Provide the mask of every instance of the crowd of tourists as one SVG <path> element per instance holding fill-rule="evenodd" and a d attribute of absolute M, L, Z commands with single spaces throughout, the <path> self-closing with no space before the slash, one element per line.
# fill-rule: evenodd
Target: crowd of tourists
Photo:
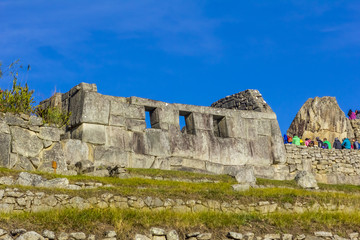
<path fill-rule="evenodd" d="M 284 138 L 284 144 L 292 144 L 301 146 L 301 145 L 309 147 L 317 147 L 327 149 L 333 149 L 331 148 L 338 149 L 352 149 L 359 150 L 360 145 L 358 141 L 355 139 L 349 140 L 349 138 L 346 138 L 342 139 L 342 143 L 338 138 L 335 138 L 334 142 L 332 144 L 325 138 L 322 140 L 318 137 L 314 140 L 307 138 L 304 139 L 306 140 L 303 140 L 297 136 L 296 135 L 292 137 L 288 136 L 285 133 Z"/>
<path fill-rule="evenodd" d="M 348 113 L 348 116 L 350 120 L 360 119 L 360 110 L 355 110 L 355 112 L 354 112 L 350 109 Z"/>

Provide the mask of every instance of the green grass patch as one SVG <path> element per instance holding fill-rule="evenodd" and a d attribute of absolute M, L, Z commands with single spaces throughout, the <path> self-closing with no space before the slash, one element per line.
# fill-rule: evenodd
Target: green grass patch
<path fill-rule="evenodd" d="M 104 230 L 111 229 L 115 229 L 122 239 L 129 239 L 136 233 L 146 233 L 152 227 L 161 227 L 167 229 L 176 229 L 183 237 L 185 233 L 193 231 L 206 231 L 214 233 L 218 240 L 229 231 L 245 232 L 250 231 L 258 235 L 269 233 L 308 233 L 312 234 L 315 231 L 329 231 L 345 236 L 347 232 L 355 231 L 359 229 L 360 225 L 360 212 L 357 211 L 349 213 L 337 212 L 308 212 L 300 214 L 294 213 L 278 213 L 263 215 L 256 213 L 244 214 L 209 212 L 191 213 L 178 213 L 170 211 L 162 211 L 156 212 L 148 211 L 113 209 L 90 209 L 86 210 L 70 209 L 56 210 L 34 213 L 0 214 L 0 222 L 2 226 L 21 226 L 27 229 L 41 230 L 46 229 L 52 230 L 58 232 L 64 231 L 66 232 L 79 231 L 101 235 Z"/>

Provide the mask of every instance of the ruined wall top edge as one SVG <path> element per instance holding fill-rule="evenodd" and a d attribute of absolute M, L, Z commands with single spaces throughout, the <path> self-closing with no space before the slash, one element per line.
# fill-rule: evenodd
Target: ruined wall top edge
<path fill-rule="evenodd" d="M 266 103 L 263 99 L 262 96 L 258 90 L 245 90 L 245 91 L 234 94 L 222 99 L 211 105 L 211 107 L 194 105 L 175 103 L 168 103 L 160 101 L 133 96 L 131 97 L 121 97 L 106 95 L 101 95 L 109 100 L 114 99 L 122 99 L 122 101 L 134 105 L 140 105 L 150 107 L 166 107 L 171 105 L 178 109 L 185 111 L 194 111 L 202 113 L 206 113 L 219 114 L 223 115 L 227 113 L 237 112 L 241 115 L 247 116 L 250 118 L 257 118 L 276 119 L 276 115 Z M 39 103 L 45 107 L 50 106 L 54 107 L 59 106 L 66 110 L 70 110 L 68 106 L 68 100 L 80 91 L 83 92 L 92 92 L 97 93 L 97 88 L 96 84 L 80 83 L 65 93 L 61 94 L 56 94 L 50 98 Z M 224 102 L 228 102 L 233 99 L 243 99 L 246 98 L 246 108 L 232 107 L 227 106 Z"/>

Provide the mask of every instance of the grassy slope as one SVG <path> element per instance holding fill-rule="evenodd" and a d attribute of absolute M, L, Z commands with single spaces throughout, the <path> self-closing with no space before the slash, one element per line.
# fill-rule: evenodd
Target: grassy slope
<path fill-rule="evenodd" d="M 48 212 L 35 213 L 5 214 L 0 214 L 0 223 L 2 227 L 22 226 L 28 229 L 42 230 L 45 228 L 58 231 L 80 231 L 91 232 L 100 234 L 104 229 L 115 228 L 125 239 L 135 232 L 146 232 L 150 227 L 155 226 L 167 228 L 175 228 L 183 234 L 187 232 L 198 230 L 216 232 L 221 235 L 225 234 L 228 230 L 242 232 L 251 231 L 259 234 L 279 232 L 288 233 L 311 233 L 316 230 L 328 230 L 345 236 L 347 232 L 356 231 L 360 226 L 360 214 L 357 210 L 351 213 L 329 212 L 283 213 L 278 212 L 273 214 L 263 215 L 254 213 L 248 214 L 217 213 L 213 212 L 197 213 L 186 213 L 182 214 L 167 211 L 159 212 L 150 212 L 142 210 L 98 209 L 83 210 L 69 209 L 65 209 Z M 78 176 L 67 176 L 71 182 L 81 181 L 86 182 L 93 181 L 113 185 L 113 187 L 77 191 L 54 189 L 41 189 L 41 191 L 51 193 L 63 193 L 85 197 L 97 196 L 109 191 L 115 194 L 130 196 L 157 196 L 161 198 L 203 199 L 228 200 L 238 200 L 242 203 L 251 203 L 259 201 L 272 201 L 280 203 L 287 202 L 293 203 L 297 201 L 304 202 L 318 202 L 322 204 L 331 203 L 352 205 L 359 209 L 360 201 L 360 187 L 348 185 L 330 185 L 320 184 L 320 188 L 324 190 L 339 190 L 343 192 L 318 192 L 299 189 L 293 181 L 279 181 L 258 179 L 258 184 L 272 186 L 268 188 L 258 188 L 243 192 L 234 192 L 230 186 L 235 183 L 233 178 L 223 175 L 211 175 L 148 169 L 129 169 L 130 174 L 157 177 L 191 179 L 207 179 L 220 182 L 216 183 L 194 183 L 165 180 L 161 181 L 149 179 L 133 178 L 125 179 Z M 0 169 L 0 176 L 16 176 L 19 172 L 6 169 Z M 59 175 L 41 173 L 45 178 L 64 177 Z M 40 191 L 39 188 L 16 186 L 21 189 Z"/>

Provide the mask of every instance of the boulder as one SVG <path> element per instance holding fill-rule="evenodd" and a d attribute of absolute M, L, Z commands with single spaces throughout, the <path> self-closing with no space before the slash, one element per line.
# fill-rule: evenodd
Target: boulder
<path fill-rule="evenodd" d="M 299 171 L 296 176 L 295 179 L 295 180 L 300 187 L 307 189 L 318 189 L 317 180 L 316 182 L 315 176 L 311 173 L 307 171 Z"/>
<path fill-rule="evenodd" d="M 16 184 L 22 185 L 25 186 L 35 186 L 42 182 L 43 180 L 41 176 L 34 174 L 33 174 L 26 172 L 21 172 L 19 175 L 18 180 L 17 178 Z"/>
<path fill-rule="evenodd" d="M 39 234 L 33 231 L 30 231 L 25 233 L 20 235 L 20 236 L 15 239 L 17 240 L 45 240 L 45 238 Z"/>
<path fill-rule="evenodd" d="M 354 133 L 350 121 L 345 115 L 343 111 L 340 108 L 337 102 L 335 97 L 316 97 L 313 99 L 311 98 L 306 101 L 297 114 L 290 126 L 287 132 L 288 135 L 292 136 L 296 135 L 303 139 L 309 138 L 314 140 L 316 137 L 320 137 L 321 139 L 326 138 L 331 142 L 333 142 L 336 136 L 340 139 L 345 138 L 354 138 Z"/>
<path fill-rule="evenodd" d="M 248 184 L 251 186 L 257 185 L 256 184 L 256 179 L 254 174 L 254 170 L 253 166 L 247 166 L 245 165 L 239 169 L 235 176 L 236 179 L 239 184 Z"/>

